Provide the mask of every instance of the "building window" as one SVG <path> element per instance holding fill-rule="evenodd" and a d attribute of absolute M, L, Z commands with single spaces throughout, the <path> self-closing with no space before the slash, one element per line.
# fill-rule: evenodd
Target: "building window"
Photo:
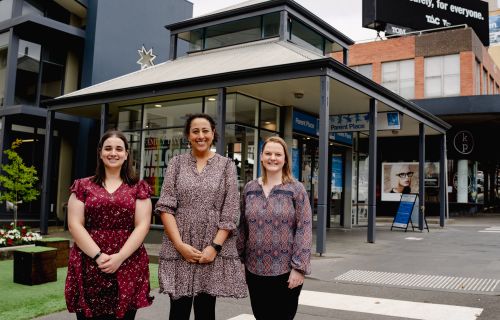
<path fill-rule="evenodd" d="M 494 81 L 492 77 L 490 77 L 489 80 L 489 94 L 494 94 Z"/>
<path fill-rule="evenodd" d="M 24 104 L 33 105 L 37 102 L 39 71 L 40 73 L 41 45 L 23 40 L 19 40 L 19 47 L 17 63 L 16 83 L 15 92 L 15 104 Z"/>
<path fill-rule="evenodd" d="M 401 60 L 403 61 L 388 62 L 382 63 L 382 85 L 388 89 L 398 94 L 407 99 L 412 99 L 415 97 L 414 92 L 414 85 L 415 81 L 414 76 L 414 60 Z"/>
<path fill-rule="evenodd" d="M 311 50 L 321 55 L 325 54 L 324 53 L 324 40 L 322 36 L 303 24 L 295 20 L 291 24 L 291 41 L 296 44 L 302 46 Z"/>
<path fill-rule="evenodd" d="M 352 69 L 356 71 L 366 77 L 370 79 L 373 79 L 372 64 L 365 64 L 367 65 L 363 65 L 353 66 Z"/>
<path fill-rule="evenodd" d="M 0 106 L 4 105 L 5 94 L 6 76 L 7 60 L 8 54 L 9 34 L 8 32 L 6 33 L 0 34 Z M 0 3 L 2 2 L 1 0 Z"/>
<path fill-rule="evenodd" d="M 425 78 L 424 91 L 424 95 L 428 98 L 432 97 L 451 96 L 455 96 L 460 94 L 460 59 L 458 54 L 453 55 L 441 56 L 425 58 L 424 63 L 424 74 Z"/>
<path fill-rule="evenodd" d="M 495 93 L 498 94 L 500 93 L 500 89 L 498 84 L 496 84 L 496 86 Z"/>
<path fill-rule="evenodd" d="M 479 95 L 481 94 L 481 89 L 480 85 L 481 77 L 481 67 L 480 62 L 476 60 L 475 63 L 475 79 L 474 94 Z"/>
<path fill-rule="evenodd" d="M 487 80 L 488 78 L 486 69 L 483 68 L 482 85 L 482 93 L 483 95 L 487 95 L 488 94 L 487 90 L 488 90 Z"/>
<path fill-rule="evenodd" d="M 198 29 L 185 32 L 178 34 L 179 45 L 181 48 L 187 46 L 189 51 L 196 51 L 234 45 L 236 44 L 254 41 L 271 37 L 275 37 L 279 36 L 280 15 L 276 12 L 260 16 L 252 17 Z"/>

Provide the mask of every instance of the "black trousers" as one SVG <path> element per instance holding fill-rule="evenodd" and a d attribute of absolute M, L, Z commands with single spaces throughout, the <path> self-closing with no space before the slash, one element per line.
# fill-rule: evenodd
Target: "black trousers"
<path fill-rule="evenodd" d="M 261 276 L 253 274 L 246 269 L 246 279 L 250 296 L 252 310 L 256 320 L 290 320 L 294 319 L 298 305 L 298 300 L 302 287 L 302 285 L 292 289 L 288 288 L 288 280 L 290 273 L 277 276 Z"/>
<path fill-rule="evenodd" d="M 189 320 L 191 311 L 191 307 L 193 306 L 195 319 L 198 320 L 215 320 L 215 313 L 216 297 L 205 293 L 201 293 L 193 297 L 182 297 L 178 299 L 174 299 L 170 298 L 170 313 L 169 320 Z"/>
<path fill-rule="evenodd" d="M 77 319 L 78 320 L 118 320 L 134 320 L 137 310 L 131 310 L 126 313 L 124 317 L 119 319 L 114 316 L 109 315 L 103 316 L 94 317 L 90 318 L 85 317 L 82 313 L 76 313 Z"/>

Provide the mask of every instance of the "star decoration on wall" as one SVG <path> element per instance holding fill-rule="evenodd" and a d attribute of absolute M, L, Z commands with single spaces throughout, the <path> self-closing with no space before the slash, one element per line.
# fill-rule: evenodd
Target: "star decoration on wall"
<path fill-rule="evenodd" d="M 137 51 L 139 52 L 140 58 L 136 63 L 141 65 L 141 69 L 144 69 L 155 65 L 153 61 L 156 57 L 156 55 L 154 55 L 152 51 L 153 49 L 146 50 L 144 46 L 142 46 L 142 49 Z"/>

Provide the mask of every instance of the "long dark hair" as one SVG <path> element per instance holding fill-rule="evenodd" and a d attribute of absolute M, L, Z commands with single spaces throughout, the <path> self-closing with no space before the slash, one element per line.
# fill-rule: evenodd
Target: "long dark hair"
<path fill-rule="evenodd" d="M 216 143 L 218 139 L 218 134 L 216 130 L 216 123 L 212 117 L 210 115 L 202 113 L 197 113 L 193 114 L 188 114 L 187 117 L 185 124 L 184 131 L 185 138 L 188 139 L 190 131 L 191 126 L 191 122 L 195 119 L 200 118 L 206 119 L 210 124 L 211 128 L 214 133 L 214 135 L 212 143 Z"/>
<path fill-rule="evenodd" d="M 127 139 L 123 133 L 118 130 L 113 129 L 105 132 L 101 138 L 97 147 L 97 164 L 95 174 L 91 180 L 98 185 L 103 186 L 106 174 L 105 173 L 105 167 L 100 155 L 104 143 L 107 139 L 112 137 L 116 137 L 120 139 L 124 142 L 125 150 L 129 153 L 129 145 Z M 132 165 L 132 161 L 129 161 L 130 157 L 130 153 L 125 161 L 122 165 L 120 172 L 120 176 L 124 183 L 129 185 L 133 185 L 138 182 L 138 178 Z"/>

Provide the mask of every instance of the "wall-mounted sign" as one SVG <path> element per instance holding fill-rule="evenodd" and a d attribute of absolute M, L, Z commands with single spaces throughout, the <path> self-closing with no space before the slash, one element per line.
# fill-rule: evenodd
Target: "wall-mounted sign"
<path fill-rule="evenodd" d="M 490 44 L 491 46 L 496 45 L 500 45 L 500 15 L 495 15 L 497 16 L 490 16 L 489 19 L 489 30 Z"/>
<path fill-rule="evenodd" d="M 465 24 L 472 27 L 484 45 L 489 47 L 488 12 L 488 2 L 476 0 L 477 1 L 463 0 L 363 0 L 363 11 L 362 26 L 380 31 L 384 31 L 388 23 L 403 28 L 410 28 L 416 30 L 421 30 L 460 25 Z"/>
<path fill-rule="evenodd" d="M 319 119 L 314 116 L 294 110 L 293 113 L 293 131 L 307 134 L 315 137 L 319 136 Z M 352 145 L 353 140 L 352 133 L 348 132 L 344 132 L 342 133 L 331 133 L 329 138 L 335 141 L 348 145 Z"/>
<path fill-rule="evenodd" d="M 464 130 L 465 131 L 460 131 L 455 134 L 453 141 L 453 143 L 455 150 L 461 154 L 465 155 L 469 154 L 473 151 L 474 147 L 474 141 L 472 133 Z"/>
<path fill-rule="evenodd" d="M 362 113 L 360 114 L 352 114 L 338 115 L 330 116 L 330 132 L 347 132 L 364 131 L 368 131 L 370 127 L 369 124 L 369 113 Z M 401 120 L 399 112 L 382 112 L 377 114 L 377 130 L 401 130 Z"/>

